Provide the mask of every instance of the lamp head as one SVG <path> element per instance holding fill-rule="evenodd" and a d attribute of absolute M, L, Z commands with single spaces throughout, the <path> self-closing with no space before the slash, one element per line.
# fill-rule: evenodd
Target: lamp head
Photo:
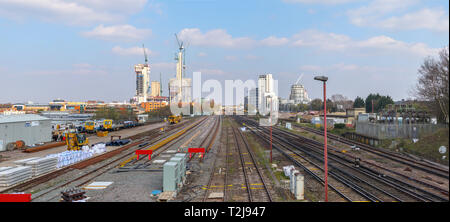
<path fill-rule="evenodd" d="M 320 81 L 325 82 L 328 80 L 328 77 L 324 76 L 317 76 L 313 79 Z"/>

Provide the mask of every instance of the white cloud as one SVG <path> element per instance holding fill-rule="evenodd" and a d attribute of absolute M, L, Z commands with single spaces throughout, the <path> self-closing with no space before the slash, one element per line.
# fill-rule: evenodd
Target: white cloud
<path fill-rule="evenodd" d="M 289 41 L 289 39 L 284 37 L 279 38 L 274 36 L 271 36 L 259 41 L 253 39 L 249 37 L 234 37 L 227 33 L 227 31 L 222 29 L 216 29 L 208 31 L 204 33 L 199 29 L 195 28 L 189 29 L 188 28 L 180 31 L 179 38 L 189 44 L 197 46 L 213 47 L 230 48 L 248 48 L 258 46 L 279 46 L 286 45 Z"/>
<path fill-rule="evenodd" d="M 329 50 L 338 50 L 347 48 L 351 42 L 350 37 L 343 35 L 333 33 L 329 33 L 321 32 L 314 30 L 306 30 L 296 34 L 292 38 L 292 45 L 300 47 L 309 46 L 316 47 L 320 49 Z"/>
<path fill-rule="evenodd" d="M 355 9 L 349 10 L 347 13 L 352 24 L 362 27 L 372 27 L 395 30 L 410 30 L 425 29 L 442 32 L 448 32 L 449 20 L 448 12 L 443 9 L 439 8 L 434 9 L 426 8 L 416 11 L 411 11 L 412 6 L 418 5 L 419 0 L 373 0 L 372 2 L 365 6 Z"/>
<path fill-rule="evenodd" d="M 424 57 L 436 53 L 438 49 L 429 48 L 426 44 L 420 43 L 409 43 L 400 41 L 384 35 L 378 36 L 363 40 L 355 40 L 346 35 L 340 34 L 323 32 L 315 30 L 305 30 L 293 35 L 292 37 L 277 37 L 271 36 L 259 41 L 247 37 L 235 38 L 228 34 L 225 30 L 219 29 L 214 30 L 203 33 L 198 29 L 183 29 L 180 33 L 179 37 L 190 44 L 198 46 L 220 47 L 227 48 L 245 48 L 261 46 L 277 46 L 290 45 L 298 47 L 309 47 L 316 49 L 330 51 L 337 51 L 352 50 L 353 53 L 360 53 L 370 55 L 375 52 L 387 54 L 391 53 L 412 54 Z M 235 57 L 228 56 L 224 58 L 230 62 L 237 59 Z"/>
<path fill-rule="evenodd" d="M 125 17 L 139 11 L 142 6 L 146 3 L 146 0 L 77 0 L 73 1 L 63 0 L 0 0 L 0 15 L 8 18 L 18 20 L 33 19 L 37 18 L 47 22 L 58 23 L 62 23 L 70 25 L 86 25 L 98 23 L 108 23 L 112 22 L 123 21 Z"/>
<path fill-rule="evenodd" d="M 289 41 L 289 39 L 282 37 L 283 38 L 279 38 L 272 36 L 271 36 L 267 38 L 260 41 L 262 42 L 259 42 L 263 45 L 270 46 L 279 46 L 287 44 Z"/>
<path fill-rule="evenodd" d="M 199 58 L 200 57 L 204 57 L 207 56 L 207 53 L 202 52 L 198 53 Z"/>
<path fill-rule="evenodd" d="M 406 14 L 402 16 L 394 16 L 380 21 L 373 26 L 389 29 L 398 30 L 408 30 L 425 29 L 442 32 L 449 32 L 449 17 L 444 10 L 440 9 L 424 9 L 419 11 L 411 13 Z"/>
<path fill-rule="evenodd" d="M 78 3 L 97 10 L 104 10 L 112 12 L 120 13 L 131 14 L 137 13 L 142 10 L 142 9 L 148 1 L 146 0 L 75 0 Z M 74 0 L 71 0 L 73 2 Z"/>
<path fill-rule="evenodd" d="M 91 31 L 81 33 L 83 36 L 88 37 L 111 41 L 136 41 L 141 40 L 151 35 L 152 31 L 149 29 L 139 29 L 131 25 L 122 25 L 108 26 L 100 25 L 96 27 Z"/>
<path fill-rule="evenodd" d="M 155 12 L 160 15 L 163 15 L 164 13 L 162 9 L 162 4 L 160 3 L 156 3 L 153 1 L 149 3 L 149 9 Z"/>
<path fill-rule="evenodd" d="M 198 46 L 215 47 L 232 48 L 245 47 L 249 47 L 255 44 L 255 41 L 248 37 L 234 38 L 223 29 L 219 29 L 211 30 L 203 34 L 200 29 L 195 28 L 189 29 L 191 28 L 187 28 L 180 31 L 178 35 L 180 39 L 184 41 L 188 44 Z"/>
<path fill-rule="evenodd" d="M 298 3 L 311 4 L 315 4 L 332 5 L 341 4 L 353 2 L 358 1 L 356 0 L 283 0 L 283 2 L 288 3 Z"/>
<path fill-rule="evenodd" d="M 424 57 L 435 54 L 440 50 L 438 49 L 431 48 L 422 43 L 408 43 L 393 39 L 393 38 L 385 36 L 377 36 L 364 40 L 352 40 L 349 36 L 332 33 L 327 33 L 314 30 L 306 30 L 294 35 L 292 39 L 292 45 L 299 47 L 311 47 L 327 51 L 344 51 L 348 53 L 361 53 L 371 55 L 375 52 L 388 54 L 393 53 L 398 53 L 407 55 L 412 54 Z"/>
<path fill-rule="evenodd" d="M 113 47 L 112 52 L 118 55 L 126 56 L 135 55 L 139 55 L 143 56 L 144 52 L 144 49 L 141 47 L 121 48 L 123 47 L 118 46 L 114 46 L 116 47 Z M 145 48 L 146 53 L 150 56 L 154 56 L 156 54 L 147 48 Z"/>
<path fill-rule="evenodd" d="M 226 72 L 222 70 L 218 69 L 198 69 L 200 70 L 196 70 L 196 72 L 200 72 L 204 75 L 222 75 L 226 74 Z"/>

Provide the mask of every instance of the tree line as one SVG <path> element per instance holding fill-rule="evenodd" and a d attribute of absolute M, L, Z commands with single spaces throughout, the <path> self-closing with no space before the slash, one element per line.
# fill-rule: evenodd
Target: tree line
<path fill-rule="evenodd" d="M 111 119 L 116 122 L 130 121 L 134 121 L 138 120 L 136 115 L 131 107 L 127 108 L 126 108 L 105 107 L 98 109 L 95 113 L 94 118 L 97 119 Z"/>

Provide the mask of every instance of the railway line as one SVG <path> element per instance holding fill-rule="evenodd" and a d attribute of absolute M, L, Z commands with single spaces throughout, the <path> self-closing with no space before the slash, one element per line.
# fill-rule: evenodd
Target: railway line
<path fill-rule="evenodd" d="M 443 175 L 432 173 L 424 166 L 418 166 L 414 168 L 417 171 L 421 171 L 433 180 L 435 184 L 432 183 L 428 180 L 424 180 L 421 178 L 417 178 L 417 176 L 412 176 L 405 173 L 380 164 L 375 161 L 369 161 L 365 159 L 362 159 L 359 155 L 355 155 L 347 153 L 346 156 L 350 158 L 355 159 L 359 158 L 362 163 L 367 164 L 368 167 L 372 169 L 377 169 L 383 171 L 383 176 L 392 180 L 405 184 L 405 186 L 409 186 L 413 183 L 419 186 L 424 186 L 428 191 L 436 193 L 440 195 L 444 195 L 448 197 L 449 193 L 448 188 L 444 188 L 441 185 L 442 181 L 448 180 L 448 175 Z M 339 142 L 346 141 L 345 145 L 354 145 L 351 140 L 334 135 L 331 134 L 331 140 Z M 395 159 L 389 158 L 387 159 L 396 164 L 400 164 L 404 166 L 404 168 L 411 167 L 411 164 L 404 164 L 405 161 L 401 160 L 397 162 Z M 328 145 L 331 152 L 335 152 L 337 154 L 341 154 L 340 149 L 332 145 Z M 315 133 L 319 135 L 324 135 L 317 132 L 319 131 L 309 128 L 305 128 L 309 132 Z M 385 158 L 382 156 L 378 156 L 372 152 L 368 152 L 368 154 L 373 156 L 376 158 Z M 307 140 L 311 143 L 314 143 L 318 145 L 323 145 L 319 142 L 314 140 Z M 366 148 L 362 151 L 371 150 L 370 146 L 366 145 Z M 359 147 L 366 144 L 356 143 Z M 409 181 L 409 183 L 405 183 L 404 180 Z M 306 137 L 302 137 L 302 139 L 307 139 Z M 444 167 L 440 169 L 445 171 Z M 382 151 L 385 151 L 381 149 L 375 148 Z M 386 151 L 387 154 L 392 152 Z M 300 135 L 293 134 L 298 137 Z M 291 134 L 289 131 L 284 131 Z M 398 177 L 403 179 L 397 179 Z M 393 153 L 397 155 L 399 154 Z"/>
<path fill-rule="evenodd" d="M 419 161 L 402 155 L 397 153 L 379 148 L 355 141 L 339 136 L 332 134 L 327 134 L 328 138 L 350 146 L 356 145 L 359 148 L 378 156 L 388 159 L 428 173 L 444 178 L 449 179 L 449 170 L 423 161 Z M 296 127 L 309 132 L 322 136 L 324 135 L 323 131 L 302 126 L 294 126 Z"/>
<path fill-rule="evenodd" d="M 69 185 L 81 186 L 111 169 L 116 167 L 118 162 L 123 161 L 133 155 L 135 151 L 149 144 L 156 143 L 164 138 L 168 133 L 171 134 L 168 138 L 195 127 L 199 127 L 206 119 L 206 117 L 193 123 L 190 121 L 178 125 L 170 126 L 168 128 L 165 135 L 160 135 L 159 129 L 152 130 L 129 138 L 136 140 L 131 143 L 121 148 L 78 163 L 42 176 L 12 187 L 2 192 L 4 193 L 15 192 L 23 192 L 32 190 L 42 184 L 69 173 L 76 169 L 93 168 L 92 170 L 82 173 L 82 175 L 73 179 L 71 179 L 64 183 L 46 190 L 44 193 L 41 193 L 33 197 L 34 200 L 44 196 L 51 192 Z M 181 128 L 183 130 L 177 130 Z"/>
<path fill-rule="evenodd" d="M 330 151 L 329 156 L 330 177 L 350 188 L 368 201 L 381 201 L 385 202 L 390 201 L 448 201 L 448 198 L 426 190 L 416 185 L 390 177 L 384 175 L 370 168 L 360 165 L 356 166 L 354 159 L 349 159 Z M 312 164 L 323 172 L 321 165 L 323 165 L 323 154 L 322 145 L 316 141 L 311 140 L 292 133 L 280 130 L 275 128 L 273 133 L 274 147 L 290 159 L 298 160 L 294 163 L 304 169 L 309 167 L 304 165 L 307 163 Z M 262 139 L 268 141 L 269 138 L 268 129 L 262 127 L 258 127 L 254 122 L 239 117 L 237 121 L 244 122 L 250 126 L 252 131 Z M 343 198 L 347 200 L 353 200 L 336 188 L 341 185 L 337 184 L 334 188 L 331 185 L 331 189 L 339 194 Z M 308 174 L 312 173 L 305 170 Z M 297 159 L 303 160 L 303 163 Z M 331 180 L 331 184 L 335 184 Z"/>
<path fill-rule="evenodd" d="M 203 202 L 209 201 L 220 202 L 236 201 L 249 202 L 272 202 L 273 200 L 269 185 L 265 181 L 262 171 L 256 160 L 253 152 L 250 148 L 248 142 L 239 129 L 227 126 L 222 129 L 222 141 L 225 146 L 219 146 L 218 155 L 214 161 L 213 166 L 203 198 Z M 214 195 L 214 192 L 224 193 L 216 198 L 210 198 L 210 195 Z"/>
<path fill-rule="evenodd" d="M 203 118 L 197 122 L 189 125 L 186 127 L 179 126 L 175 129 L 184 128 L 166 137 L 159 137 L 149 143 L 147 140 L 141 141 L 139 145 L 135 146 L 133 150 L 114 159 L 109 159 L 109 161 L 78 177 L 58 186 L 52 188 L 44 193 L 42 193 L 32 198 L 36 200 L 47 195 L 56 190 L 69 186 L 73 186 L 80 187 L 85 185 L 94 179 L 112 170 L 118 168 L 113 173 L 128 172 L 133 170 L 142 171 L 153 171 L 151 170 L 146 170 L 145 167 L 150 165 L 149 160 L 145 158 L 141 158 L 137 160 L 134 154 L 136 150 L 141 149 L 146 146 L 151 146 L 147 149 L 157 150 L 154 156 L 155 158 L 171 147 L 171 145 L 181 140 L 186 136 L 185 132 L 189 130 L 194 130 L 204 125 L 207 118 Z M 57 195 L 50 199 L 50 200 L 58 197 L 60 195 Z M 126 166 L 130 168 L 123 168 Z M 134 161 L 130 161 L 131 158 Z"/>

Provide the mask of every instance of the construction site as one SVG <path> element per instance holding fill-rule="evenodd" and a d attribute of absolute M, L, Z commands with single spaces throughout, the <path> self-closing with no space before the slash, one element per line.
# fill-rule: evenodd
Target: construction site
<path fill-rule="evenodd" d="M 448 135 L 441 136 L 448 132 L 448 109 L 443 102 L 408 100 L 394 101 L 391 97 L 364 91 L 377 79 L 369 73 L 363 83 L 356 83 L 360 73 L 353 75 L 343 82 L 343 77 L 361 67 L 338 62 L 324 66 L 297 63 L 315 57 L 314 52 L 292 62 L 265 60 L 260 57 L 263 51 L 275 46 L 332 48 L 347 53 L 346 47 L 375 47 L 375 42 L 390 42 L 405 50 L 424 46 L 420 44 L 411 46 L 383 35 L 366 40 L 353 40 L 349 37 L 333 33 L 327 34 L 311 30 L 280 38 L 272 36 L 255 40 L 251 38 L 230 36 L 224 28 L 206 31 L 195 28 L 187 28 L 152 46 L 151 50 L 140 44 L 148 39 L 153 30 L 142 29 L 136 34 L 122 34 L 113 41 L 105 36 L 121 31 L 132 32 L 137 28 L 127 25 L 109 26 L 102 24 L 90 31 L 80 32 L 81 37 L 114 42 L 121 37 L 139 43 L 139 47 L 123 48 L 116 46 L 108 51 L 103 48 L 85 60 L 105 57 L 113 69 L 120 73 L 119 81 L 108 71 L 101 71 L 98 77 L 92 73 L 105 67 L 86 64 L 73 58 L 78 76 L 69 71 L 67 76 L 45 72 L 37 90 L 33 89 L 36 94 L 48 86 L 42 83 L 48 81 L 55 93 L 41 93 L 47 102 L 32 102 L 22 97 L 14 97 L 10 100 L 29 101 L 0 104 L 0 202 L 153 202 L 160 205 L 164 202 L 181 203 L 306 203 L 329 202 L 337 203 L 354 202 L 449 202 L 449 166 Z M 265 47 L 261 52 L 238 55 L 219 55 L 219 60 L 225 63 L 223 70 L 207 65 L 217 56 L 215 51 L 206 51 L 207 47 L 221 47 L 227 50 L 246 50 L 253 47 Z M 353 87 L 358 87 L 358 94 L 350 94 L 351 100 L 339 93 Z M 278 57 L 295 57 L 308 50 L 301 48 L 293 53 L 284 53 Z M 281 64 L 277 74 L 269 72 L 275 67 L 263 67 L 266 63 Z M 365 65 L 360 65 L 364 71 L 377 73 L 386 72 Z M 225 71 L 238 62 L 244 71 Z M 56 79 L 61 78 L 67 85 L 49 81 L 45 76 Z M 139 24 L 157 23 L 150 19 L 139 18 Z M 333 78 L 324 73 L 345 70 Z M 333 44 L 322 46 L 325 38 L 333 38 Z M 83 83 L 72 82 L 71 78 L 83 77 Z M 334 94 L 327 97 L 327 83 Z M 152 3 L 147 9 L 161 9 Z M 82 86 L 73 91 L 70 87 L 77 84 Z M 7 90 L 19 95 L 19 89 Z M 419 49 L 420 53 L 437 51 Z M 98 43 L 90 43 L 83 46 L 88 48 Z M 361 94 L 368 95 L 366 100 L 359 98 Z M 27 92 L 31 99 L 40 98 Z M 164 35 L 169 30 L 152 35 Z M 429 143 L 426 149 L 421 149 L 424 143 Z M 315 12 L 311 9 L 307 14 L 312 16 Z M 392 83 L 396 79 L 381 81 Z M 283 98 L 280 92 L 290 95 Z M 104 55 L 110 52 L 116 57 Z"/>
<path fill-rule="evenodd" d="M 0 117 L 0 127 L 2 152 L 0 162 L 0 191 L 4 200 L 8 201 L 19 197 L 26 201 L 39 202 L 298 202 L 447 202 L 449 193 L 449 170 L 447 166 L 411 156 L 407 156 L 332 134 L 325 139 L 323 131 L 298 125 L 291 119 L 285 119 L 272 126 L 262 126 L 255 115 L 238 114 L 242 107 L 224 107 L 219 113 L 204 115 L 193 115 L 173 114 L 150 121 L 146 115 L 137 113 L 120 121 L 109 119 L 94 119 L 98 114 L 76 118 L 51 117 L 21 112 Z M 154 109 L 160 109 L 172 103 L 193 105 L 191 94 L 191 79 L 185 78 L 185 48 L 176 35 L 179 48 L 176 58 L 176 77 L 169 82 L 169 100 Z M 150 65 L 143 45 L 145 63 L 136 65 L 136 94 L 125 113 L 134 113 L 131 104 L 141 107 L 162 96 L 161 82 L 150 82 Z M 259 87 L 251 100 L 251 109 L 260 109 L 263 103 L 272 106 L 273 84 L 272 74 L 259 76 Z M 298 79 L 292 90 L 291 98 L 299 102 L 307 101 L 307 94 Z M 78 104 L 76 111 L 87 110 L 85 106 Z M 63 106 L 63 111 L 69 109 L 67 104 Z"/>

